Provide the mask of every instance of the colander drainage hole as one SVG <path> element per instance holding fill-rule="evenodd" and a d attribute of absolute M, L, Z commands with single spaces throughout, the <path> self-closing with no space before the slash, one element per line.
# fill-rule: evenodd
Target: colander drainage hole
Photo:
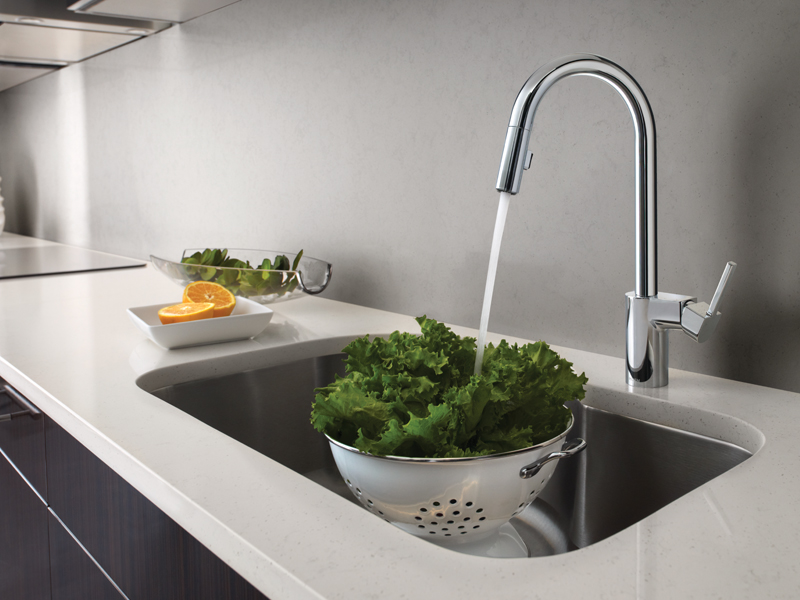
<path fill-rule="evenodd" d="M 430 524 L 431 526 L 435 526 L 439 524 L 436 522 L 431 522 Z"/>
<path fill-rule="evenodd" d="M 444 514 L 442 513 L 436 513 L 436 516 L 440 518 L 444 516 Z"/>
<path fill-rule="evenodd" d="M 450 529 L 446 528 L 442 528 L 442 531 L 447 531 Z"/>
<path fill-rule="evenodd" d="M 470 521 L 470 517 L 466 517 L 462 520 L 466 521 Z"/>
<path fill-rule="evenodd" d="M 368 504 L 371 506 L 375 505 L 374 504 L 372 500 L 371 499 L 367 499 Z"/>
<path fill-rule="evenodd" d="M 478 525 L 476 525 L 472 527 L 474 528 L 472 529 L 477 529 L 481 526 Z"/>
<path fill-rule="evenodd" d="M 419 521 L 420 520 L 421 520 L 423 519 L 419 516 L 415 516 L 415 519 Z"/>
<path fill-rule="evenodd" d="M 437 507 L 441 505 L 440 504 L 438 501 L 434 501 L 432 505 Z"/>
<path fill-rule="evenodd" d="M 468 507 L 470 507 L 474 504 L 471 502 L 467 502 L 466 505 Z"/>
<path fill-rule="evenodd" d="M 419 511 L 423 513 L 427 512 L 427 509 L 423 507 L 424 508 L 420 508 Z"/>
<path fill-rule="evenodd" d="M 459 533 L 463 534 L 461 535 L 468 533 L 465 531 L 463 531 Z"/>
<path fill-rule="evenodd" d="M 430 534 L 434 534 L 434 536 L 436 532 L 434 531 L 429 531 Z"/>
<path fill-rule="evenodd" d="M 424 530 L 425 526 L 422 524 L 418 525 L 419 528 L 423 528 Z"/>
<path fill-rule="evenodd" d="M 454 521 L 453 520 L 449 520 L 448 522 L 447 520 L 447 524 L 454 524 Z"/>
<path fill-rule="evenodd" d="M 483 511 L 484 509 L 483 508 L 479 508 L 475 511 L 478 513 L 484 512 Z"/>
<path fill-rule="evenodd" d="M 457 529 L 463 529 L 466 527 L 462 525 L 461 525 L 457 527 L 459 528 Z"/>
<path fill-rule="evenodd" d="M 356 488 L 356 492 L 359 496 L 362 493 L 360 489 L 357 486 Z"/>
<path fill-rule="evenodd" d="M 446 536 L 444 537 L 448 537 L 452 535 L 448 533 L 444 535 Z"/>
<path fill-rule="evenodd" d="M 486 519 L 486 517 L 481 517 L 480 516 L 479 521 L 482 521 Z"/>
<path fill-rule="evenodd" d="M 448 502 L 451 504 L 456 504 L 457 502 L 457 500 L 456 499 L 452 499 Z"/>
<path fill-rule="evenodd" d="M 453 514 L 455 516 L 459 515 L 460 513 L 460 511 L 454 511 Z"/>

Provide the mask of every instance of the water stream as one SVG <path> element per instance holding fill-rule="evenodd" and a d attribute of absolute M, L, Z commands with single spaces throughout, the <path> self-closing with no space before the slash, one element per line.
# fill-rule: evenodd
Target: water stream
<path fill-rule="evenodd" d="M 477 343 L 477 352 L 474 370 L 474 374 L 480 374 L 481 370 L 488 327 L 489 318 L 501 243 L 511 196 L 508 192 L 501 192 L 490 254 L 490 258 L 480 323 L 479 333 Z"/>

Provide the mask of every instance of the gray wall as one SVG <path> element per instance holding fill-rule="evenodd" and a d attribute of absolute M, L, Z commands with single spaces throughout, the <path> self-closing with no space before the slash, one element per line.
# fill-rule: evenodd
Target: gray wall
<path fill-rule="evenodd" d="M 327 297 L 477 327 L 497 199 L 494 183 L 509 115 L 516 93 L 535 67 L 562 54 L 589 52 L 607 56 L 631 72 L 649 96 L 658 127 L 659 207 L 659 289 L 709 300 L 726 260 L 739 262 L 716 338 L 702 346 L 673 333 L 671 366 L 800 392 L 800 254 L 798 247 L 800 176 L 800 4 L 795 0 L 435 1 L 398 1 L 244 0 L 220 11 L 0 94 L 0 173 L 10 231 L 142 258 L 152 254 L 177 258 L 184 247 L 217 246 L 298 250 L 332 261 L 335 273 Z M 612 89 L 588 77 L 560 82 L 541 104 L 533 134 L 534 163 L 512 205 L 504 239 L 490 329 L 622 357 L 624 349 L 624 293 L 634 288 L 633 215 L 633 131 L 627 109 Z"/>

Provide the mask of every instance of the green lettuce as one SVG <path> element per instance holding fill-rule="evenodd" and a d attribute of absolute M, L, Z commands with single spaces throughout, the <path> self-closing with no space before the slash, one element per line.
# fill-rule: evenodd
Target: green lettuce
<path fill-rule="evenodd" d="M 496 346 L 490 343 L 486 347 L 480 375 L 473 375 L 476 352 L 476 338 L 460 337 L 443 324 L 423 316 L 416 319 L 422 330 L 422 336 L 394 331 L 388 339 L 363 337 L 355 340 L 345 348 L 346 375 L 317 390 L 311 416 L 313 428 L 340 442 L 371 454 L 435 458 L 480 456 L 521 449 L 549 440 L 563 432 L 569 424 L 571 414 L 564 402 L 585 397 L 586 376 L 574 374 L 571 363 L 561 357 L 542 341 L 521 346 L 508 344 L 504 339 Z"/>

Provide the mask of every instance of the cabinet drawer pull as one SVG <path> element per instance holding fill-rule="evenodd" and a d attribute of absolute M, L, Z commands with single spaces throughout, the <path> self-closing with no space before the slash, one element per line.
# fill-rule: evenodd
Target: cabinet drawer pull
<path fill-rule="evenodd" d="M 16 404 L 20 406 L 23 410 L 4 415 L 0 415 L 0 422 L 7 421 L 21 416 L 28 415 L 35 419 L 41 416 L 41 411 L 32 404 L 16 390 L 8 384 L 2 384 L 2 393 L 6 393 Z"/>

